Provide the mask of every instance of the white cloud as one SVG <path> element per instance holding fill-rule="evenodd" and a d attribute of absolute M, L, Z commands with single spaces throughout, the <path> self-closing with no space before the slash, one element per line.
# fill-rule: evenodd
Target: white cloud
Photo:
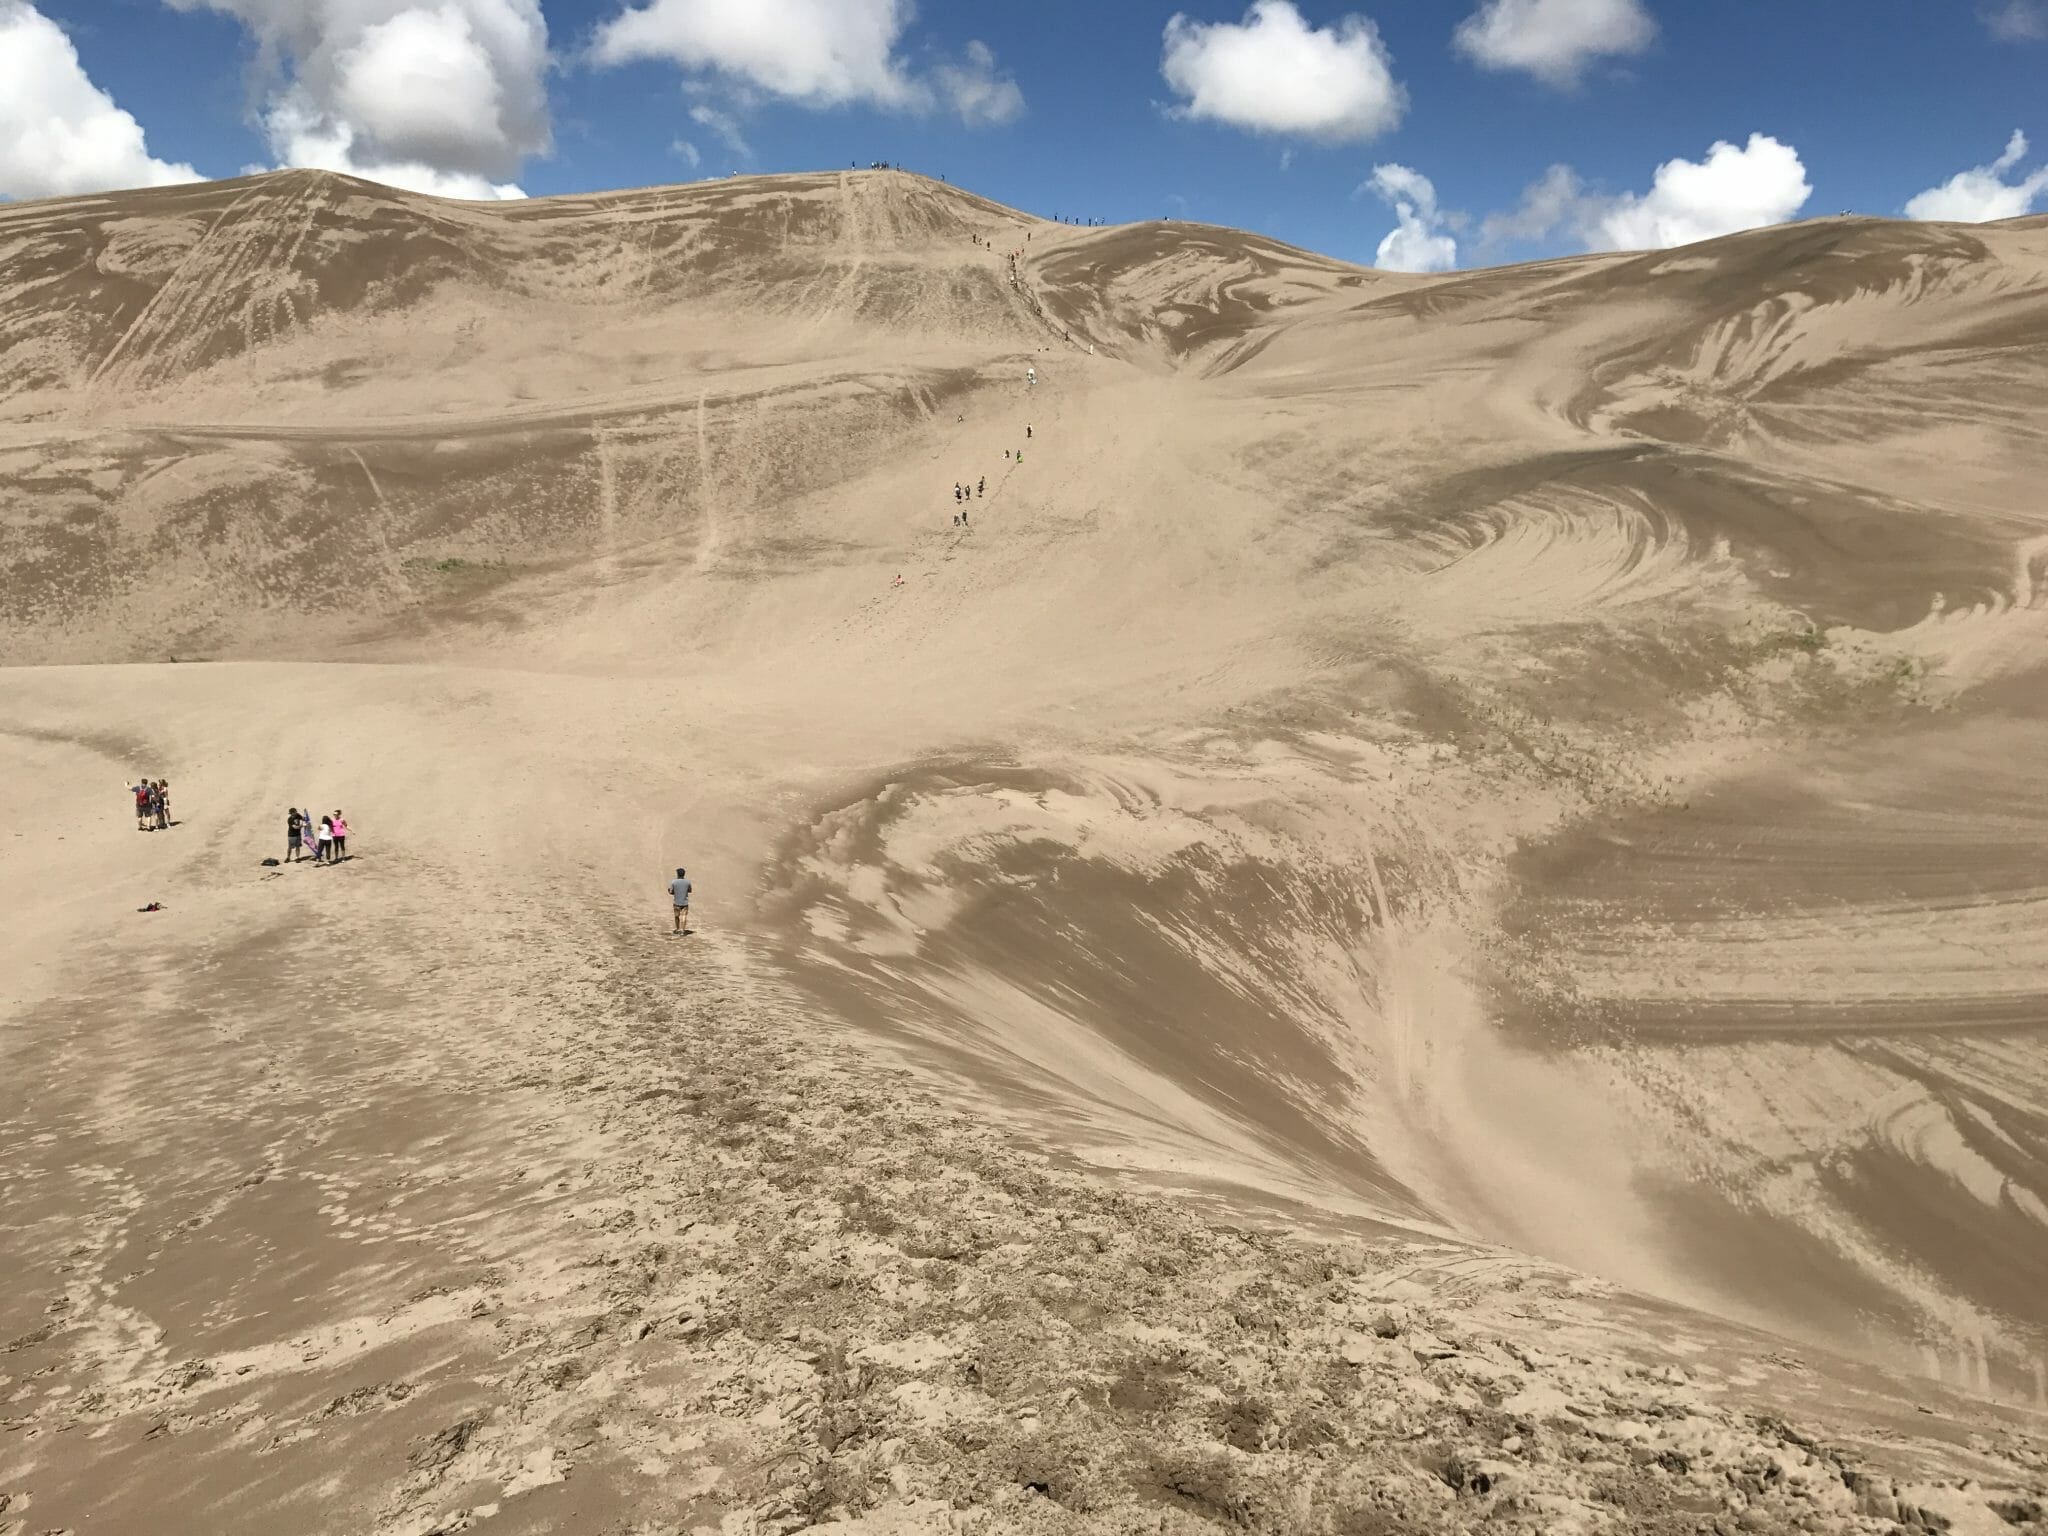
<path fill-rule="evenodd" d="M 1576 173 L 1569 165 L 1555 164 L 1537 181 L 1525 189 L 1518 207 L 1514 211 L 1489 214 L 1482 222 L 1479 243 L 1482 251 L 1495 251 L 1508 243 L 1540 241 L 1561 228 L 1569 229 L 1581 224 L 1588 205 L 1588 194 Z"/>
<path fill-rule="evenodd" d="M 1588 189 L 1569 166 L 1555 165 L 1527 190 L 1515 211 L 1490 215 L 1482 224 L 1481 245 L 1491 248 L 1510 241 L 1539 241 L 1562 232 L 1589 250 L 1666 248 L 1793 219 L 1813 192 L 1796 149 L 1767 135 L 1753 133 L 1744 147 L 1717 141 L 1700 162 L 1674 158 L 1658 166 L 1648 193 L 1603 194 Z"/>
<path fill-rule="evenodd" d="M 1328 28 L 1311 28 L 1290 0 L 1255 0 L 1241 23 L 1202 23 L 1177 13 L 1166 24 L 1160 73 L 1185 103 L 1174 110 L 1183 117 L 1216 121 L 1257 132 L 1297 135 L 1326 142 L 1370 139 L 1397 126 L 1406 107 L 1405 91 L 1393 76 L 1392 59 L 1371 20 L 1359 15 L 1344 15 Z"/>
<path fill-rule="evenodd" d="M 0 198 L 30 198 L 201 180 L 191 165 L 168 163 L 149 154 L 141 125 L 90 80 L 68 35 L 26 0 L 0 0 Z"/>
<path fill-rule="evenodd" d="M 979 40 L 969 41 L 961 58 L 940 60 L 927 72 L 913 70 L 898 51 L 913 14 L 912 0 L 647 0 L 624 8 L 599 28 L 589 54 L 598 65 L 615 66 L 650 60 L 672 63 L 688 75 L 692 87 L 744 105 L 764 94 L 816 108 L 861 104 L 917 113 L 941 106 L 970 128 L 1006 124 L 1023 115 L 1026 101 L 1015 79 L 1000 70 L 993 50 Z M 727 127 L 718 131 L 745 154 L 736 120 L 721 114 Z"/>
<path fill-rule="evenodd" d="M 690 169 L 697 169 L 701 164 L 701 155 L 695 144 L 685 139 L 677 138 L 670 146 L 671 152 L 684 161 Z"/>
<path fill-rule="evenodd" d="M 940 63 L 934 71 L 934 79 L 941 97 L 967 127 L 998 126 L 1017 120 L 1025 111 L 1025 98 L 1013 78 L 998 73 L 995 54 L 984 42 L 970 40 L 962 63 Z"/>
<path fill-rule="evenodd" d="M 2005 0 L 1980 12 L 1985 25 L 1994 37 L 2002 41 L 2028 42 L 2048 39 L 2048 4 L 2041 0 Z"/>
<path fill-rule="evenodd" d="M 1650 192 L 1641 196 L 1625 193 L 1604 210 L 1597 223 L 1603 246 L 1618 249 L 1664 248 L 1791 220 L 1813 192 L 1796 149 L 1769 136 L 1752 132 L 1745 148 L 1717 141 L 1701 163 L 1674 158 L 1657 167 Z"/>
<path fill-rule="evenodd" d="M 1524 71 L 1556 87 L 1575 85 L 1585 67 L 1597 57 L 1640 53 L 1655 37 L 1655 24 L 1638 0 L 1485 0 L 1480 9 L 1460 23 L 1454 34 L 1454 46 L 1484 69 Z"/>
<path fill-rule="evenodd" d="M 1438 205 L 1435 190 L 1429 178 L 1412 168 L 1391 163 L 1375 166 L 1372 175 L 1359 191 L 1371 190 L 1395 209 L 1398 226 L 1386 235 L 1377 248 L 1375 265 L 1382 269 L 1406 272 L 1433 272 L 1447 270 L 1457 265 L 1457 241 L 1443 229 L 1447 219 Z"/>
<path fill-rule="evenodd" d="M 2027 156 L 2029 145 L 2024 132 L 2015 129 L 2001 155 L 1991 163 L 1960 172 L 1941 185 L 1919 193 L 1905 204 L 1905 213 L 1911 219 L 1965 222 L 1981 222 L 2027 215 L 2048 193 L 2048 166 L 2014 182 L 2004 179 Z"/>
<path fill-rule="evenodd" d="M 240 20 L 256 39 L 270 79 L 262 122 L 272 152 L 283 165 L 335 170 L 438 195 L 475 198 L 523 196 L 512 180 L 524 158 L 547 152 L 551 142 L 545 81 L 549 42 L 539 0 L 167 0 L 174 8 L 215 10 Z"/>
<path fill-rule="evenodd" d="M 599 64 L 616 65 L 642 60 L 665 60 L 687 71 L 719 74 L 778 96 L 820 107 L 858 102 L 908 109 L 922 105 L 926 94 L 894 51 L 913 11 L 908 0 L 651 0 L 645 5 L 626 8 L 599 28 L 592 53 Z"/>
<path fill-rule="evenodd" d="M 753 152 L 736 120 L 731 116 L 707 104 L 698 104 L 690 109 L 689 115 L 692 121 L 705 128 L 722 140 L 734 155 L 742 159 L 751 159 Z"/>

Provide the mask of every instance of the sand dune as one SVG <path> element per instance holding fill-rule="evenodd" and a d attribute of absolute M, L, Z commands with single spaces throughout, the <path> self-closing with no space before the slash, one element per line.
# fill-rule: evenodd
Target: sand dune
<path fill-rule="evenodd" d="M 1679 249 L 1420 278 L 1377 273 L 1208 225 L 1060 226 L 897 172 L 845 172 L 495 205 L 445 204 L 315 172 L 0 208 L 1 858 L 18 905 L 0 970 L 0 1259 L 0 1531 L 613 1529 L 1190 1531 L 2031 1529 L 2048 1499 L 2048 805 L 2032 767 L 2048 744 L 2048 220 L 1968 228 L 1829 219 Z M 348 809 L 359 857 L 332 870 L 263 867 L 307 800 Z M 130 831 L 123 783 L 170 778 L 179 827 Z M 698 934 L 672 939 L 660 885 L 679 862 L 699 881 Z"/>

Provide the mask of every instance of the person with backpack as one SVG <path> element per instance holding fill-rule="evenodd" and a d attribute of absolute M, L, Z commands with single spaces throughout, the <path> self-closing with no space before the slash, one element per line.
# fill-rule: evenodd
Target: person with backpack
<path fill-rule="evenodd" d="M 148 822 L 149 810 L 149 785 L 146 779 L 135 784 L 132 788 L 138 830 L 149 830 Z"/>

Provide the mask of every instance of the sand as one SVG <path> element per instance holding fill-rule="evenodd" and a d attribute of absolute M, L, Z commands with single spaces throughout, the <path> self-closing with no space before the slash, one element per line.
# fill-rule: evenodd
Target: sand
<path fill-rule="evenodd" d="M 2048 1499 L 2048 796 L 2039 788 L 2048 628 L 2048 220 L 1963 228 L 1827 219 L 1681 249 L 1426 278 L 1379 274 L 1204 225 L 1066 228 L 905 173 L 863 171 L 486 206 L 441 203 L 312 172 L 4 208 L 0 228 L 0 867 L 13 903 L 0 957 L 0 1531 L 237 1531 L 1565 1531 L 2029 1529 Z M 355 858 L 282 868 L 285 809 L 345 807 Z M 125 785 L 169 778 L 177 827 L 136 833 Z M 679 862 L 697 883 L 696 932 L 672 937 L 664 885 Z M 951 488 L 986 479 L 961 529 Z"/>

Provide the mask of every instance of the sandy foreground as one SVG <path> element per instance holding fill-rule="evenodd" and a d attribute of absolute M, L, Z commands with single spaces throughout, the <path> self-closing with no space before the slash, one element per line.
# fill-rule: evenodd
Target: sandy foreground
<path fill-rule="evenodd" d="M 1581 1531 L 2042 1529 L 2048 1504 L 2048 654 L 2048 221 L 1964 229 L 1826 220 L 1664 253 L 1405 279 L 1199 225 L 1065 229 L 896 172 L 772 178 L 484 209 L 301 173 L 0 211 L 0 875 L 0 1534 L 55 1531 Z M 279 868 L 288 805 L 346 808 L 355 858 Z M 138 834 L 125 785 L 168 777 L 177 827 Z M 697 932 L 672 937 L 663 883 L 680 862 L 698 883 Z"/>

